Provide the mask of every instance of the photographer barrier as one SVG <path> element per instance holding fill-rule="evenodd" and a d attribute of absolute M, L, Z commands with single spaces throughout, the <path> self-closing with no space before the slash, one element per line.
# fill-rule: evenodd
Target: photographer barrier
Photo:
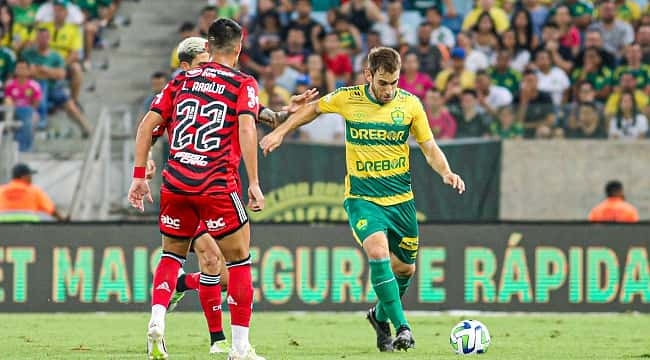
<path fill-rule="evenodd" d="M 428 311 L 453 309 L 499 311 L 611 312 L 633 311 L 650 312 L 650 266 L 648 256 L 650 244 L 650 225 L 530 224 L 421 225 L 420 244 L 416 273 L 411 287 L 405 297 L 406 309 Z M 152 274 L 160 255 L 159 236 L 155 224 L 6 224 L 0 226 L 0 312 L 144 311 L 149 308 Z M 305 311 L 315 310 L 342 311 L 367 309 L 376 299 L 368 278 L 367 260 L 345 225 L 312 226 L 302 225 L 255 225 L 253 229 L 252 248 L 256 309 L 264 311 L 296 310 Z M 199 310 L 199 303 L 192 294 L 181 303 L 178 310 Z M 190 254 L 185 271 L 196 271 L 196 258 Z"/>

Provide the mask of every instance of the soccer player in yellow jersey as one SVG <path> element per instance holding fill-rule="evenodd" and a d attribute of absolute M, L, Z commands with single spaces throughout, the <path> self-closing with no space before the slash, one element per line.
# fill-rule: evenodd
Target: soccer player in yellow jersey
<path fill-rule="evenodd" d="M 452 172 L 444 154 L 437 145 L 430 130 L 425 112 L 418 98 L 403 90 L 397 88 L 401 65 L 400 55 L 394 50 L 383 46 L 371 50 L 368 56 L 368 68 L 364 70 L 368 84 L 340 89 L 302 108 L 259 142 L 266 155 L 280 146 L 285 135 L 292 130 L 313 120 L 321 113 L 338 113 L 346 119 L 346 163 L 347 168 L 345 201 L 344 205 L 354 237 L 362 246 L 369 260 L 371 282 L 379 300 L 376 306 L 370 309 L 367 316 L 377 335 L 377 346 L 380 351 L 406 350 L 413 347 L 415 343 L 410 326 L 405 317 L 400 299 L 408 287 L 414 271 L 418 245 L 418 230 L 410 176 L 408 136 L 414 135 L 429 165 L 441 176 L 444 183 L 450 185 L 460 193 L 464 192 L 465 186 L 461 177 Z M 389 319 L 396 329 L 396 336 L 392 339 Z"/>

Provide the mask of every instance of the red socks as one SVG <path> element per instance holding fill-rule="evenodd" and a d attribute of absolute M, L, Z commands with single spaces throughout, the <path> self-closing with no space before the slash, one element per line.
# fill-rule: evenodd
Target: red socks
<path fill-rule="evenodd" d="M 152 305 L 161 305 L 167 308 L 174 289 L 175 289 L 179 270 L 185 261 L 185 257 L 180 256 L 169 252 L 163 252 L 161 258 L 154 275 L 152 297 Z"/>
<path fill-rule="evenodd" d="M 201 272 L 199 276 L 198 293 L 201 305 L 208 324 L 209 332 L 222 332 L 222 315 L 221 296 L 220 275 L 209 275 Z M 186 285 L 187 283 L 187 276 L 186 278 Z"/>
<path fill-rule="evenodd" d="M 252 313 L 253 294 L 253 290 L 251 272 L 251 260 L 250 256 L 243 260 L 235 262 L 227 263 L 229 274 L 229 282 L 227 290 L 228 295 L 227 300 L 231 314 L 231 324 L 245 327 L 249 327 Z"/>

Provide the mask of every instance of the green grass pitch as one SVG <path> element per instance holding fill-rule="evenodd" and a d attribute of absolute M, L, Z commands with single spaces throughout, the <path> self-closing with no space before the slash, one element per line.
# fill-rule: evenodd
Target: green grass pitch
<path fill-rule="evenodd" d="M 258 313 L 254 315 L 251 339 L 258 353 L 270 360 L 301 359 L 374 359 L 458 359 L 449 346 L 449 331 L 454 324 L 463 318 L 476 318 L 486 324 L 492 334 L 492 344 L 487 354 L 481 355 L 480 359 L 554 359 L 650 359 L 650 315 L 621 314 L 593 315 L 501 315 L 457 316 L 430 314 L 411 314 L 410 318 L 414 331 L 417 348 L 406 353 L 377 353 L 372 331 L 362 313 L 314 313 L 298 314 L 276 313 Z M 139 313 L 87 314 L 8 314 L 0 314 L 0 359 L 145 359 L 145 333 L 149 314 Z M 167 318 L 167 344 L 171 359 L 226 359 L 225 355 L 208 356 L 208 339 L 205 322 L 201 313 L 172 313 Z M 223 322 L 229 323 L 226 315 Z"/>

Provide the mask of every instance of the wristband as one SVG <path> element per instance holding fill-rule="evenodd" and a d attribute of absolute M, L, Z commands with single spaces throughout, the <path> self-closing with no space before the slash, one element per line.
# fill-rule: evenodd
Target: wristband
<path fill-rule="evenodd" d="M 146 168 L 144 167 L 140 167 L 136 166 L 133 170 L 133 178 L 142 179 L 144 179 L 146 174 Z"/>

